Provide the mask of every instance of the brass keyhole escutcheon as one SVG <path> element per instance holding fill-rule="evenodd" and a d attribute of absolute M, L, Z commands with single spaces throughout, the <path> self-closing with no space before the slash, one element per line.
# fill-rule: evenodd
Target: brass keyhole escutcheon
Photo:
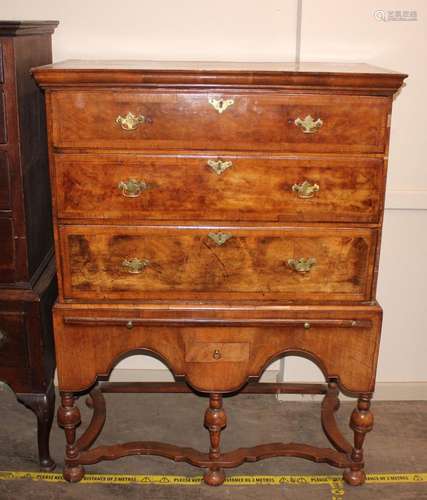
<path fill-rule="evenodd" d="M 212 159 L 208 160 L 207 164 L 215 174 L 220 175 L 226 170 L 231 167 L 233 165 L 232 161 L 226 161 L 219 159 L 215 160 Z"/>
<path fill-rule="evenodd" d="M 234 99 L 220 99 L 210 98 L 209 100 L 209 104 L 212 105 L 215 110 L 220 114 L 221 114 L 227 109 L 234 104 Z"/>
<path fill-rule="evenodd" d="M 219 232 L 217 233 L 209 233 L 208 236 L 211 240 L 215 242 L 218 246 L 222 246 L 223 245 L 231 238 L 232 238 L 232 234 Z"/>
<path fill-rule="evenodd" d="M 219 349 L 215 349 L 213 353 L 213 357 L 216 361 L 217 360 L 221 359 L 221 353 Z"/>

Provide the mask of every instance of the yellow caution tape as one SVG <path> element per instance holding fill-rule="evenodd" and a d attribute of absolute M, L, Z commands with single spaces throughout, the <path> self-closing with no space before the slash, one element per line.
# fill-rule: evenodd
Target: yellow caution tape
<path fill-rule="evenodd" d="M 249 475 L 227 477 L 224 484 L 228 486 L 290 485 L 329 485 L 332 496 L 330 500 L 342 500 L 345 494 L 344 483 L 341 476 L 307 475 Z M 185 476 L 163 475 L 106 474 L 87 473 L 80 482 L 84 484 L 140 484 L 180 486 L 200 485 L 203 479 L 201 475 L 192 477 Z M 366 483 L 422 483 L 427 482 L 427 473 L 384 473 L 382 474 L 368 474 Z M 26 472 L 16 471 L 0 471 L 0 480 L 9 480 L 30 479 L 36 481 L 44 481 L 52 483 L 65 482 L 61 473 Z"/>
<path fill-rule="evenodd" d="M 341 476 L 311 475 L 244 475 L 227 477 L 224 484 L 229 485 L 280 485 L 284 484 L 293 485 L 314 485 L 327 484 L 341 489 L 343 484 Z M 187 477 L 189 476 L 160 475 L 120 474 L 104 474 L 86 473 L 80 483 L 119 484 L 126 484 L 130 483 L 166 485 L 199 485 L 202 481 L 202 476 Z M 427 473 L 385 473 L 381 474 L 368 474 L 366 483 L 414 483 L 427 482 Z M 26 472 L 16 471 L 0 471 L 0 480 L 32 479 L 36 481 L 57 482 L 65 482 L 61 473 Z"/>

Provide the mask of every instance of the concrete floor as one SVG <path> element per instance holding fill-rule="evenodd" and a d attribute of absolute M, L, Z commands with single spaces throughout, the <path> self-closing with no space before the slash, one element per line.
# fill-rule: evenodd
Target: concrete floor
<path fill-rule="evenodd" d="M 343 492 L 332 495 L 330 485 L 226 486 L 211 488 L 202 484 L 189 486 L 86 484 L 53 483 L 24 480 L 0 481 L 0 500 L 30 499 L 34 500 L 115 499 L 189 500 L 234 498 L 249 500 L 257 498 L 278 499 L 331 499 L 335 498 L 356 499 L 427 499 L 427 483 L 397 484 L 369 484 L 356 488 L 345 486 Z M 157 395 L 106 395 L 108 414 L 105 428 L 97 443 L 109 443 L 132 440 L 160 440 L 207 450 L 208 444 L 207 432 L 202 426 L 203 414 L 207 403 L 206 399 L 190 395 Z M 304 441 L 323 446 L 327 445 L 319 424 L 319 404 L 310 402 L 279 402 L 272 396 L 239 395 L 233 398 L 225 398 L 224 405 L 228 415 L 228 427 L 223 433 L 223 450 L 275 441 Z M 374 430 L 367 438 L 366 457 L 368 473 L 427 472 L 427 402 L 379 402 L 372 405 L 376 420 Z M 36 471 L 35 422 L 32 414 L 17 403 L 12 392 L 4 386 L 0 391 L 1 426 L 0 431 L 0 470 Z M 177 464 L 158 457 L 129 457 L 113 462 L 106 462 L 86 467 L 87 472 L 108 473 L 166 474 L 190 476 L 199 476 L 201 471 L 185 464 Z M 328 475 L 337 474 L 337 470 L 328 466 L 291 458 L 278 458 L 244 465 L 227 474 L 232 475 L 286 475 L 295 474 Z M 58 464 L 57 470 L 62 470 L 64 441 L 63 432 L 54 424 L 51 440 L 52 455 Z M 347 424 L 353 403 L 342 403 L 338 420 L 343 429 L 348 429 Z M 90 415 L 81 398 L 79 405 L 86 425 Z"/>

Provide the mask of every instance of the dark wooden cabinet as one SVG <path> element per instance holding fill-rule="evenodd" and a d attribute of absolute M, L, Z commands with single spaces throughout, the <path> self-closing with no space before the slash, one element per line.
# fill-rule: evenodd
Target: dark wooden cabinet
<path fill-rule="evenodd" d="M 64 477 L 72 482 L 82 479 L 85 465 L 133 454 L 154 454 L 206 468 L 205 483 L 219 486 L 225 479 L 224 469 L 274 456 L 297 456 L 343 468 L 345 481 L 356 486 L 365 481 L 363 450 L 364 437 L 374 427 L 370 403 L 374 389 L 381 328 L 382 311 L 376 300 L 376 282 L 381 236 L 392 99 L 406 76 L 367 65 L 188 63 L 125 62 L 107 63 L 72 61 L 35 69 L 35 77 L 46 91 L 59 289 L 59 299 L 53 311 L 61 403 L 57 420 L 65 428 L 67 443 Z M 103 426 L 106 413 L 102 392 L 186 391 L 191 389 L 210 395 L 204 423 L 210 434 L 210 448 L 207 452 L 150 441 L 91 447 Z M 222 453 L 219 439 L 227 421 L 221 394 L 239 392 L 288 392 L 324 394 L 320 421 L 333 448 L 321 448 L 300 443 L 271 443 Z M 178 384 L 120 384 L 105 382 L 115 363 L 134 352 L 150 353 L 168 365 Z M 257 384 L 268 363 L 287 355 L 303 356 L 315 362 L 325 375 L 325 384 Z M 338 390 L 359 399 L 350 420 L 355 442 L 349 443 L 339 431 L 333 414 L 339 407 Z M 76 426 L 81 422 L 75 394 L 88 390 L 95 415 L 87 430 L 76 440 Z"/>
<path fill-rule="evenodd" d="M 50 186 L 48 169 L 45 112 L 42 93 L 32 78 L 30 71 L 32 67 L 50 63 L 52 59 L 51 46 L 51 36 L 58 23 L 54 21 L 0 21 L 0 300 L 0 379 L 8 384 L 16 394 L 19 401 L 34 411 L 38 420 L 38 438 L 40 467 L 44 470 L 51 470 L 55 465 L 49 454 L 49 436 L 54 408 L 54 395 L 53 378 L 55 363 L 52 329 L 51 310 L 57 294 L 51 219 Z"/>

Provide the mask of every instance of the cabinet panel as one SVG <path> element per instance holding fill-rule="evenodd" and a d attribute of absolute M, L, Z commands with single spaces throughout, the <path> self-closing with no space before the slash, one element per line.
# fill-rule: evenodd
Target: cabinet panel
<path fill-rule="evenodd" d="M 10 178 L 10 171 L 9 167 L 8 156 L 6 152 L 0 150 L 0 210 L 9 210 L 11 207 Z"/>

